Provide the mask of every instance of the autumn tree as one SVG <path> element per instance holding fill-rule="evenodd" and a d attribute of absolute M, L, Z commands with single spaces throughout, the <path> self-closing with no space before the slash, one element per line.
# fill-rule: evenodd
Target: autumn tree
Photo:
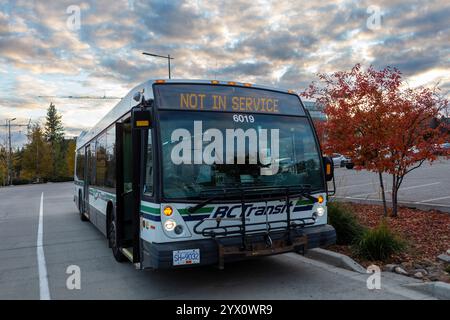
<path fill-rule="evenodd" d="M 57 111 L 56 106 L 51 102 L 47 111 L 44 135 L 46 139 L 49 143 L 50 147 L 52 170 L 52 177 L 55 178 L 61 174 L 66 171 L 65 153 L 64 138 L 64 128 L 62 125 L 61 115 Z"/>
<path fill-rule="evenodd" d="M 314 127 L 318 137 L 320 145 L 322 146 L 324 143 L 326 138 L 325 135 L 325 121 L 319 120 L 313 120 Z"/>
<path fill-rule="evenodd" d="M 66 141 L 67 145 L 66 148 L 66 153 L 65 157 L 66 161 L 66 169 L 65 177 L 72 177 L 74 174 L 75 159 L 76 141 L 75 139 L 70 139 Z"/>
<path fill-rule="evenodd" d="M 38 124 L 34 124 L 28 134 L 28 141 L 24 148 L 22 158 L 22 178 L 29 180 L 40 180 L 50 176 L 52 172 L 51 159 L 50 147 L 46 140 L 42 129 Z"/>
<path fill-rule="evenodd" d="M 322 142 L 324 150 L 329 153 L 336 152 L 348 155 L 354 160 L 356 170 L 363 168 L 378 173 L 385 212 L 387 216 L 387 210 L 382 173 L 391 174 L 392 184 L 391 194 L 392 202 L 392 215 L 397 217 L 398 191 L 406 175 L 419 167 L 426 161 L 432 162 L 437 158 L 436 154 L 446 152 L 439 147 L 444 140 L 443 122 L 436 126 L 431 126 L 432 120 L 440 117 L 447 109 L 448 101 L 441 96 L 438 88 L 407 88 L 398 69 L 389 67 L 382 70 L 375 70 L 372 66 L 364 71 L 358 63 L 349 71 L 341 71 L 330 74 L 319 74 L 319 82 L 313 82 L 302 95 L 308 98 L 316 99 L 316 103 L 321 103 L 328 118 L 323 128 L 326 140 Z"/>

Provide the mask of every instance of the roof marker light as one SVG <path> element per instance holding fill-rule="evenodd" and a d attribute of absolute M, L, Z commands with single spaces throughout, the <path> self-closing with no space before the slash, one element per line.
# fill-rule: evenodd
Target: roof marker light
<path fill-rule="evenodd" d="M 214 84 L 219 84 L 219 81 L 217 80 L 211 80 L 211 83 Z"/>
<path fill-rule="evenodd" d="M 159 79 L 154 82 L 158 83 L 165 83 L 165 80 Z"/>
<path fill-rule="evenodd" d="M 236 85 L 236 82 L 232 81 L 227 82 L 228 85 Z"/>

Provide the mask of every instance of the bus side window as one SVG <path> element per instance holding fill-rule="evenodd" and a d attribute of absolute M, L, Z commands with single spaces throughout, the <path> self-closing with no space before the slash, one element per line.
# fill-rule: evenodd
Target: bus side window
<path fill-rule="evenodd" d="M 76 176 L 78 180 L 84 180 L 84 150 L 83 148 L 79 150 L 78 150 L 76 154 Z"/>
<path fill-rule="evenodd" d="M 148 132 L 148 141 L 146 157 L 145 178 L 144 189 L 144 193 L 148 195 L 152 195 L 153 193 L 153 162 L 152 137 L 152 133 L 151 128 Z"/>
<path fill-rule="evenodd" d="M 113 126 L 107 130 L 106 135 L 106 171 L 105 186 L 108 188 L 116 188 L 115 171 L 116 162 L 115 155 L 115 142 L 116 138 L 115 133 L 115 127 Z"/>
<path fill-rule="evenodd" d="M 94 140 L 90 145 L 89 151 L 90 149 L 89 156 L 89 168 L 90 172 L 88 173 L 89 185 L 96 185 L 96 153 L 95 146 L 96 148 L 96 143 Z"/>

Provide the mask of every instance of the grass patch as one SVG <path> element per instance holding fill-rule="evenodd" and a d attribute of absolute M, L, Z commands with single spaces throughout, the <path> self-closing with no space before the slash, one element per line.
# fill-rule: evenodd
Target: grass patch
<path fill-rule="evenodd" d="M 353 248 L 358 255 L 366 259 L 378 261 L 383 261 L 389 258 L 393 254 L 401 252 L 406 246 L 405 241 L 392 231 L 384 219 L 377 227 L 365 231 L 361 237 L 355 244 Z"/>
<path fill-rule="evenodd" d="M 360 239 L 364 232 L 364 228 L 362 226 L 358 221 L 356 216 L 350 207 L 344 204 L 334 201 L 328 203 L 328 220 L 331 225 L 335 228 L 337 237 L 337 245 L 349 245 L 354 243 Z"/>

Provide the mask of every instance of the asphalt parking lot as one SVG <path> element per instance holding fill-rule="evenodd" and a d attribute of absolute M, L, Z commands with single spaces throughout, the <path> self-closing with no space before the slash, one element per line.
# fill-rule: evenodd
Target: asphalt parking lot
<path fill-rule="evenodd" d="M 49 184 L 0 188 L 0 299 L 209 299 L 432 299 L 432 297 L 409 289 L 404 286 L 421 281 L 391 273 L 381 273 L 381 290 L 368 290 L 366 282 L 370 275 L 341 269 L 292 253 L 227 264 L 224 271 L 211 267 L 174 270 L 137 271 L 131 263 L 116 263 L 104 237 L 91 223 L 80 221 L 73 199 L 73 183 Z M 71 288 L 67 284 L 72 266 L 80 267 L 80 288 Z"/>
<path fill-rule="evenodd" d="M 412 171 L 406 175 L 402 184 L 399 190 L 399 202 L 412 204 L 433 206 L 444 211 L 450 210 L 450 160 L 440 159 L 431 164 L 425 163 L 419 168 Z M 378 175 L 375 173 L 364 170 L 351 170 L 344 168 L 335 168 L 336 190 L 336 197 L 341 199 L 354 200 L 381 200 Z M 388 175 L 383 175 L 386 198 L 390 202 L 391 196 L 392 177 Z"/>

